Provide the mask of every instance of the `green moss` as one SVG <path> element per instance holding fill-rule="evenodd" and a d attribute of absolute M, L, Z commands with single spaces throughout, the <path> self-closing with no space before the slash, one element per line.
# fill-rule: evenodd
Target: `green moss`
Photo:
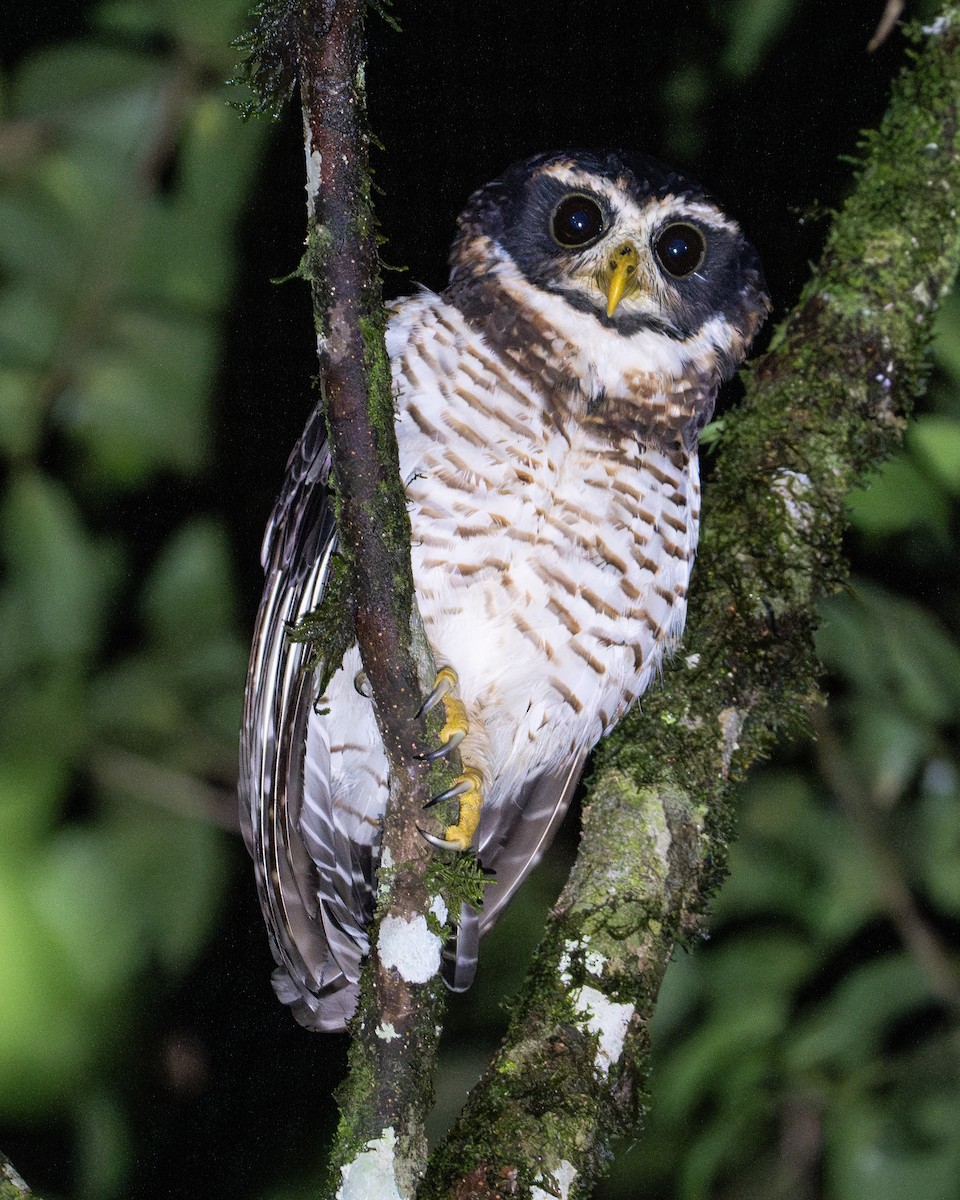
<path fill-rule="evenodd" d="M 297 80 L 296 51 L 300 41 L 305 7 L 287 0 L 263 0 L 252 11 L 249 28 L 233 43 L 242 55 L 235 77 L 229 82 L 247 86 L 253 94 L 252 100 L 237 105 L 245 120 L 255 114 L 266 114 L 276 121 L 291 96 Z"/>
<path fill-rule="evenodd" d="M 450 913 L 457 914 L 462 903 L 474 909 L 480 909 L 489 878 L 483 871 L 475 855 L 467 853 L 454 855 L 451 859 L 434 856 L 427 866 L 424 883 L 429 893 L 442 895 Z"/>
<path fill-rule="evenodd" d="M 395 454 L 391 457 L 390 451 L 396 449 L 395 424 L 396 416 L 394 403 L 391 368 L 384 344 L 386 321 L 382 307 L 372 315 L 361 317 L 360 326 L 364 347 L 364 363 L 369 383 L 368 415 L 371 426 L 377 433 L 378 443 L 377 447 L 382 465 L 390 468 L 396 462 Z"/>
<path fill-rule="evenodd" d="M 304 667 L 306 671 L 320 670 L 317 694 L 323 695 L 332 676 L 339 667 L 346 653 L 356 640 L 353 619 L 353 606 L 348 565 L 344 557 L 338 553 L 331 557 L 327 580 L 319 606 L 301 618 L 299 622 L 287 630 L 290 641 L 310 644 L 311 650 Z"/>

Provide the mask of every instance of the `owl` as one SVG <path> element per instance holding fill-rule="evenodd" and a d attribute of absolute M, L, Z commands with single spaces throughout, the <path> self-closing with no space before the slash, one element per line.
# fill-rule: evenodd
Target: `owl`
<path fill-rule="evenodd" d="M 392 305 L 386 337 L 396 400 L 399 457 L 412 528 L 412 567 L 419 606 L 440 673 L 425 707 L 442 702 L 446 716 L 438 754 L 458 745 L 464 769 L 451 792 L 460 814 L 435 841 L 453 850 L 474 852 L 491 880 L 479 911 L 464 906 L 452 930 L 443 970 L 452 989 L 470 985 L 479 942 L 549 845 L 591 751 L 651 683 L 682 633 L 699 519 L 698 439 L 721 384 L 741 362 L 770 307 L 758 256 L 739 228 L 694 181 L 645 157 L 620 152 L 539 154 L 474 193 L 458 221 L 448 286 L 439 295 L 425 290 Z M 267 528 L 261 557 L 267 577 L 250 659 L 241 742 L 241 818 L 277 967 L 273 987 L 303 1025 L 320 1030 L 341 1030 L 354 1012 L 373 901 L 389 769 L 356 646 L 347 651 L 321 694 L 309 647 L 290 639 L 290 628 L 319 605 L 330 574 L 337 536 L 326 484 L 330 464 L 319 406 L 290 458 L 285 483 Z"/>

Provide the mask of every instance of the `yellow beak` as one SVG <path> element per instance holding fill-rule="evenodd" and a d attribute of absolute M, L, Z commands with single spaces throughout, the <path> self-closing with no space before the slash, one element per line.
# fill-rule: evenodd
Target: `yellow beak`
<path fill-rule="evenodd" d="M 624 242 L 614 253 L 610 261 L 612 272 L 606 289 L 607 301 L 607 316 L 611 318 L 625 294 L 635 289 L 637 278 L 638 254 L 634 245 L 630 242 Z"/>

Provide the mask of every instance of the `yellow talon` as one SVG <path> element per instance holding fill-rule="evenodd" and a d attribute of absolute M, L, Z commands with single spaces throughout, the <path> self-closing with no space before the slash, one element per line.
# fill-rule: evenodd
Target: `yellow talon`
<path fill-rule="evenodd" d="M 479 824 L 483 800 L 483 777 L 477 769 L 466 765 L 451 787 L 432 799 L 423 807 L 428 808 L 455 798 L 459 800 L 459 815 L 457 823 L 446 827 L 444 839 L 438 838 L 421 829 L 423 836 L 435 847 L 463 852 L 469 849 L 474 839 Z M 439 703 L 443 704 L 445 721 L 440 733 L 440 748 L 420 757 L 433 761 L 448 754 L 462 742 L 469 729 L 469 720 L 464 702 L 453 693 L 459 682 L 454 669 L 445 666 L 438 671 L 433 689 L 421 708 L 419 715 L 426 713 Z"/>
<path fill-rule="evenodd" d="M 452 742 L 456 746 L 468 732 L 469 726 L 465 705 L 458 697 L 448 695 L 443 697 L 443 703 L 445 715 L 445 722 L 440 732 L 440 740 L 442 745 L 447 746 Z"/>
<path fill-rule="evenodd" d="M 456 673 L 449 667 L 443 667 L 437 673 L 432 691 L 424 701 L 417 713 L 418 718 L 424 716 L 429 712 L 451 692 L 456 688 L 458 681 Z"/>
<path fill-rule="evenodd" d="M 470 785 L 459 795 L 460 808 L 458 824 L 448 826 L 445 831 L 446 842 L 454 844 L 462 852 L 467 851 L 472 843 L 479 824 L 483 800 L 482 777 L 479 771 L 470 767 L 465 767 L 455 786 L 462 784 Z"/>

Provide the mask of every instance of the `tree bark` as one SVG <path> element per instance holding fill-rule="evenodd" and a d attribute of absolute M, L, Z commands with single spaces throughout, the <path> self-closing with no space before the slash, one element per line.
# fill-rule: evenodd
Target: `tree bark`
<path fill-rule="evenodd" d="M 330 1192 L 348 1196 L 413 1194 L 426 1162 L 425 1118 L 432 1102 L 435 1055 L 444 1002 L 439 970 L 446 905 L 438 875 L 430 873 L 431 850 L 416 829 L 425 801 L 451 783 L 459 757 L 432 765 L 416 756 L 437 743 L 441 714 L 419 719 L 418 710 L 434 683 L 436 670 L 416 604 L 410 560 L 410 525 L 399 471 L 390 367 L 384 344 L 385 324 L 370 183 L 364 85 L 365 0 L 282 0 L 259 9 L 257 30 L 248 38 L 247 78 L 260 88 L 260 108 L 276 108 L 284 92 L 298 83 L 304 123 L 307 185 L 307 248 L 298 273 L 311 284 L 325 416 L 332 459 L 332 489 L 355 633 L 389 763 L 390 795 L 382 835 L 378 903 L 358 1012 L 353 1020 L 349 1075 L 339 1094 L 341 1121 L 332 1155 Z M 383 926 L 435 953 L 436 965 L 427 974 L 384 963 L 379 933 Z"/>
<path fill-rule="evenodd" d="M 11 1163 L 4 1155 L 0 1152 L 0 1200 L 26 1200 L 27 1196 L 36 1200 L 42 1199 L 30 1189 Z"/>

